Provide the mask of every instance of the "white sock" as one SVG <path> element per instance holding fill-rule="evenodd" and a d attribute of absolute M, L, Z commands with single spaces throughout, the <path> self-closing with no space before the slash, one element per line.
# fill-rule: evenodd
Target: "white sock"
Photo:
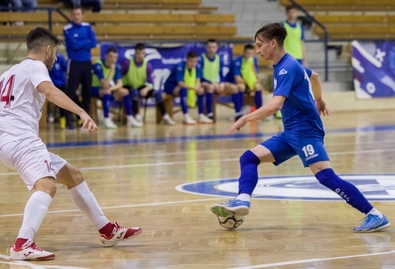
<path fill-rule="evenodd" d="M 166 114 L 168 113 L 164 114 L 162 118 L 165 119 L 169 119 L 170 118 L 168 114 Z"/>
<path fill-rule="evenodd" d="M 34 241 L 33 240 L 35 234 L 38 230 L 47 213 L 49 205 L 52 201 L 52 197 L 48 194 L 42 191 L 35 191 L 31 196 L 26 204 L 24 212 L 23 222 L 17 238 L 22 238 Z"/>
<path fill-rule="evenodd" d="M 205 115 L 203 114 L 199 114 L 199 118 L 203 117 Z"/>
<path fill-rule="evenodd" d="M 381 218 L 383 217 L 383 214 L 378 211 L 374 206 L 371 210 L 372 211 L 369 211 L 367 215 L 372 214 L 377 216 Z"/>
<path fill-rule="evenodd" d="M 241 194 L 239 194 L 236 199 L 244 201 L 246 201 L 250 202 L 251 196 L 251 195 L 243 193 Z"/>
<path fill-rule="evenodd" d="M 187 113 L 188 114 L 184 114 L 184 120 L 187 120 L 189 118 L 189 114 Z"/>
<path fill-rule="evenodd" d="M 109 221 L 104 215 L 96 199 L 93 194 L 90 190 L 85 181 L 69 190 L 70 195 L 72 199 L 79 209 L 82 211 L 90 218 L 97 230 L 99 230 L 109 223 Z"/>

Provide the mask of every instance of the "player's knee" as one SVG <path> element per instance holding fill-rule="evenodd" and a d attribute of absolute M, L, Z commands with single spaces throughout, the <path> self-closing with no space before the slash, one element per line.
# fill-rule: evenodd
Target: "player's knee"
<path fill-rule="evenodd" d="M 154 89 L 153 95 L 154 99 L 155 97 L 156 103 L 159 103 L 163 101 L 163 97 L 161 92 L 159 91 L 155 91 Z"/>
<path fill-rule="evenodd" d="M 239 160 L 240 164 L 242 167 L 249 164 L 253 164 L 258 165 L 260 164 L 260 160 L 259 159 L 252 151 L 248 150 L 243 153 Z"/>
<path fill-rule="evenodd" d="M 262 87 L 260 83 L 256 83 L 254 86 L 254 90 L 257 91 L 262 91 Z"/>
<path fill-rule="evenodd" d="M 65 184 L 69 190 L 70 189 L 80 184 L 84 181 L 84 179 L 83 175 L 81 171 L 77 169 L 76 168 L 73 172 L 72 170 L 71 176 L 69 181 L 65 183 Z"/>
<path fill-rule="evenodd" d="M 48 194 L 53 198 L 56 192 L 56 186 L 55 179 L 51 177 L 45 177 L 47 178 L 42 178 L 37 181 L 36 182 L 34 186 L 35 190 L 44 192 Z"/>
<path fill-rule="evenodd" d="M 237 90 L 240 92 L 245 92 L 246 90 L 246 85 L 241 83 L 238 83 L 237 86 Z"/>
<path fill-rule="evenodd" d="M 333 169 L 328 168 L 326 169 L 321 170 L 315 174 L 316 179 L 321 183 L 319 184 L 325 185 L 323 186 L 328 186 L 334 178 L 338 178 L 333 176 L 335 176 Z"/>

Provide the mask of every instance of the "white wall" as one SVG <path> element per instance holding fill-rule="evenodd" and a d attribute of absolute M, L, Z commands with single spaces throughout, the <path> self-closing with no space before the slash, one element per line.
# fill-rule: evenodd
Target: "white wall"
<path fill-rule="evenodd" d="M 256 31 L 260 28 L 262 24 L 269 22 L 277 22 L 285 19 L 284 11 L 280 9 L 279 3 L 278 1 L 258 0 L 202 0 L 202 4 L 206 6 L 218 6 L 218 13 L 222 13 L 235 14 L 237 29 L 238 27 L 238 36 L 246 37 L 250 37 L 252 38 Z"/>

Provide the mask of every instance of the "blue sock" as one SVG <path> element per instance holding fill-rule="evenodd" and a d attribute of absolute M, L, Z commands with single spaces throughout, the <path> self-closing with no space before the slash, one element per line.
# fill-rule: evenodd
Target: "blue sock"
<path fill-rule="evenodd" d="M 198 109 L 198 113 L 200 114 L 204 114 L 204 95 L 202 94 L 197 96 Z"/>
<path fill-rule="evenodd" d="M 315 176 L 321 184 L 325 186 L 335 192 L 345 200 L 349 204 L 361 212 L 367 214 L 373 207 L 360 191 L 352 184 L 342 179 L 334 173 L 333 169 L 328 168 L 318 172 Z"/>
<path fill-rule="evenodd" d="M 261 107 L 263 103 L 262 96 L 262 92 L 260 91 L 256 91 L 255 94 L 254 98 L 256 109 L 260 108 Z"/>
<path fill-rule="evenodd" d="M 239 94 L 239 98 L 238 100 L 239 102 L 240 112 L 244 104 L 244 92 L 240 92 L 237 94 Z"/>
<path fill-rule="evenodd" d="M 131 100 L 129 95 L 127 95 L 122 98 L 123 100 L 123 102 L 126 114 L 129 115 L 133 115 L 132 104 Z"/>
<path fill-rule="evenodd" d="M 240 105 L 239 98 L 239 94 L 237 93 L 233 94 L 232 95 L 232 101 L 234 104 L 236 114 L 241 112 L 241 108 L 242 108 Z"/>
<path fill-rule="evenodd" d="M 208 114 L 212 113 L 213 103 L 213 93 L 206 93 L 206 100 L 207 114 Z"/>
<path fill-rule="evenodd" d="M 259 159 L 254 153 L 249 150 L 247 150 L 240 158 L 240 163 L 241 175 L 239 179 L 239 194 L 243 193 L 251 195 L 258 182 L 258 168 L 257 168 L 260 163 Z"/>
<path fill-rule="evenodd" d="M 110 94 L 105 94 L 105 96 L 104 94 L 102 98 L 102 102 L 104 118 L 108 118 L 109 116 L 109 111 L 110 101 L 109 103 L 111 96 Z"/>
<path fill-rule="evenodd" d="M 188 113 L 187 98 L 187 89 L 183 88 L 181 88 L 179 93 L 180 97 L 181 101 L 180 99 L 180 103 L 182 110 L 183 114 L 187 114 Z"/>

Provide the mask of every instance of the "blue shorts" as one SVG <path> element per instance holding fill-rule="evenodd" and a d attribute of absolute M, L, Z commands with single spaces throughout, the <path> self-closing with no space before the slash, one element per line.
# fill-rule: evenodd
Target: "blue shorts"
<path fill-rule="evenodd" d="M 236 82 L 234 76 L 235 75 L 231 75 L 227 74 L 224 79 L 224 81 L 229 83 L 236 84 Z"/>
<path fill-rule="evenodd" d="M 165 83 L 164 86 L 164 91 L 166 94 L 173 95 L 174 90 L 177 86 L 177 84 L 169 83 Z"/>
<path fill-rule="evenodd" d="M 292 132 L 284 132 L 267 140 L 261 143 L 261 145 L 267 148 L 272 154 L 276 160 L 273 164 L 277 166 L 282 163 L 294 156 L 298 155 L 302 161 L 305 168 L 312 164 L 322 161 L 330 161 L 324 146 L 323 137 L 317 134 L 301 133 L 303 134 Z"/>
<path fill-rule="evenodd" d="M 97 98 L 101 99 L 100 94 L 100 87 L 96 87 L 92 86 L 91 89 L 91 96 Z"/>

